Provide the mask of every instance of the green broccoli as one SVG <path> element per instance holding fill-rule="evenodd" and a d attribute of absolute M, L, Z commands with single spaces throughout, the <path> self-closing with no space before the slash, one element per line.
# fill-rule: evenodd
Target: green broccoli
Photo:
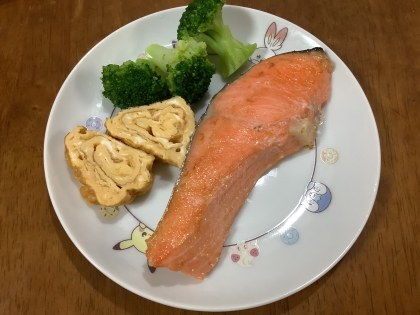
<path fill-rule="evenodd" d="M 222 16 L 222 9 L 226 0 L 193 0 L 187 7 L 181 17 L 177 31 L 177 36 L 178 40 L 185 40 L 191 38 L 195 38 L 198 42 L 203 41 L 221 58 L 221 72 L 223 77 L 227 77 L 234 73 L 242 64 L 246 62 L 253 53 L 257 47 L 256 44 L 244 44 L 235 38 L 231 32 L 229 26 L 225 25 Z"/>
<path fill-rule="evenodd" d="M 177 42 L 174 49 L 170 49 L 157 44 L 149 45 L 145 50 L 148 60 L 157 67 L 156 71 L 161 74 L 166 81 L 170 90 L 173 95 L 181 96 L 189 104 L 199 101 L 207 91 L 212 77 L 216 70 L 214 65 L 207 58 L 206 43 L 200 42 L 191 39 L 185 41 L 181 40 Z"/>
<path fill-rule="evenodd" d="M 181 96 L 189 104 L 199 101 L 207 91 L 211 82 L 212 77 L 215 72 L 215 66 L 207 58 L 206 44 L 203 42 L 198 43 L 192 39 L 185 41 L 178 41 L 174 50 L 155 44 L 149 45 L 145 50 L 147 59 L 137 59 L 136 62 L 130 61 L 126 61 L 120 66 L 112 64 L 103 67 L 102 76 L 101 80 L 104 88 L 103 95 L 109 99 L 116 106 L 120 108 L 127 108 L 133 106 L 144 105 L 165 100 L 173 96 Z"/>
<path fill-rule="evenodd" d="M 111 101 L 115 106 L 123 109 L 129 107 L 150 104 L 170 98 L 171 94 L 165 81 L 155 72 L 154 67 L 149 61 L 137 58 L 136 62 L 129 61 L 124 62 L 121 66 L 113 64 L 108 65 L 103 67 L 101 80 L 104 88 L 103 95 Z"/>

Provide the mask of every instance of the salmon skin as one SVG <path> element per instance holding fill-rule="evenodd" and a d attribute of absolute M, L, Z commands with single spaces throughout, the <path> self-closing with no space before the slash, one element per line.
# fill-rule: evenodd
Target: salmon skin
<path fill-rule="evenodd" d="M 321 109 L 328 100 L 330 93 L 330 83 L 333 66 L 330 60 L 320 47 L 310 50 L 286 53 L 269 58 L 254 66 L 239 78 L 222 89 L 211 101 L 196 130 L 178 179 L 164 214 L 152 236 L 146 241 L 148 247 L 146 254 L 149 263 L 155 267 L 166 267 L 174 271 L 180 271 L 201 280 L 211 271 L 218 261 L 231 226 L 239 211 L 256 182 L 267 170 L 285 157 L 304 147 L 312 147 L 315 139 Z"/>

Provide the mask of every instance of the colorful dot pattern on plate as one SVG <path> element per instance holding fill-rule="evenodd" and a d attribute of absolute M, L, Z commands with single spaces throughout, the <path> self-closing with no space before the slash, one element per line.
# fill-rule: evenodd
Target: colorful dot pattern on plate
<path fill-rule="evenodd" d="M 327 164 L 333 164 L 337 162 L 338 160 L 338 152 L 335 150 L 331 148 L 327 148 L 323 150 L 322 151 L 320 156 L 322 161 Z"/>
<path fill-rule="evenodd" d="M 299 233 L 296 228 L 295 228 L 291 226 L 281 231 L 280 236 L 281 241 L 285 244 L 290 245 L 292 245 L 296 243 L 299 239 Z"/>
<path fill-rule="evenodd" d="M 100 131 L 103 125 L 103 124 L 102 120 L 99 117 L 93 116 L 86 121 L 86 128 L 89 130 L 93 130 Z"/>

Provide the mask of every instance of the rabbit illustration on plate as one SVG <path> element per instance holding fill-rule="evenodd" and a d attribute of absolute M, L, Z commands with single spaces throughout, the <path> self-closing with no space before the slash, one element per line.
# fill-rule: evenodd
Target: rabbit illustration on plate
<path fill-rule="evenodd" d="M 257 64 L 263 60 L 272 57 L 276 55 L 276 51 L 280 49 L 287 35 L 288 31 L 287 27 L 282 28 L 278 33 L 277 30 L 276 22 L 272 22 L 268 28 L 264 37 L 264 47 L 258 47 L 250 58 L 249 60 L 254 64 Z"/>

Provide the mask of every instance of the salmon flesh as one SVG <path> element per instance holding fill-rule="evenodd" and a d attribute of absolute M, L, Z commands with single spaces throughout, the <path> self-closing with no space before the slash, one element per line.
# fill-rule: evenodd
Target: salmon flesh
<path fill-rule="evenodd" d="M 321 110 L 329 99 L 331 77 L 333 66 L 330 60 L 320 47 L 309 50 L 286 53 L 269 58 L 254 66 L 239 78 L 222 89 L 211 101 L 196 130 L 180 174 L 165 212 L 154 233 L 147 241 L 148 248 L 146 254 L 149 263 L 155 267 L 166 267 L 174 271 L 180 271 L 201 280 L 211 271 L 218 261 L 225 241 L 235 218 L 258 179 L 271 167 L 287 156 L 304 147 L 312 147 L 315 139 Z"/>

